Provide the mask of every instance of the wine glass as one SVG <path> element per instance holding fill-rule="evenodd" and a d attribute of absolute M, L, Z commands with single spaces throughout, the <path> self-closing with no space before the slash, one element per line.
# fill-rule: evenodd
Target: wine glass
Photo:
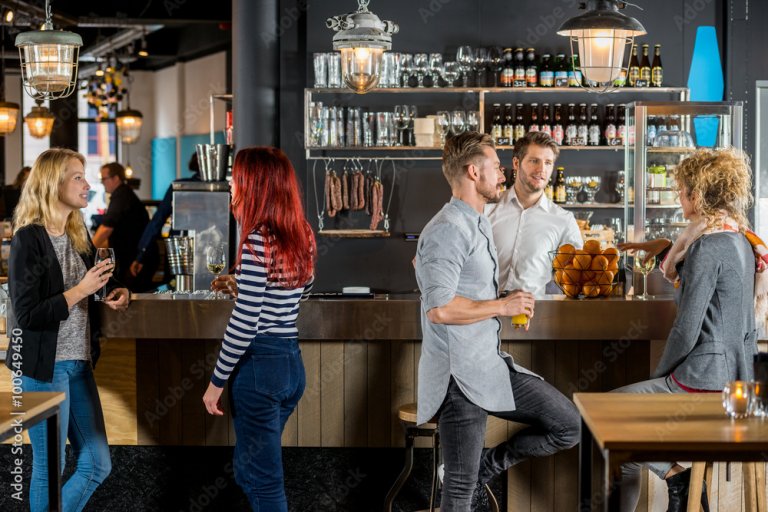
<path fill-rule="evenodd" d="M 647 263 L 643 263 L 643 260 L 647 257 L 647 252 L 643 250 L 637 250 L 634 255 L 633 270 L 639 273 L 643 276 L 643 293 L 636 299 L 643 300 L 651 299 L 654 297 L 647 294 L 647 277 L 655 267 L 655 257 L 650 258 Z"/>
<path fill-rule="evenodd" d="M 450 129 L 450 115 L 448 111 L 437 111 L 437 123 L 440 129 L 441 142 L 441 146 L 444 146 L 447 135 Z"/>
<path fill-rule="evenodd" d="M 481 47 L 475 48 L 474 55 L 475 73 L 476 79 L 475 83 L 478 87 L 487 85 L 486 81 L 487 77 L 487 68 L 489 61 L 489 53 L 487 48 Z"/>
<path fill-rule="evenodd" d="M 431 75 L 432 83 L 432 87 L 435 88 L 439 87 L 439 80 L 443 62 L 442 53 L 431 53 L 429 56 L 429 67 Z"/>
<path fill-rule="evenodd" d="M 466 122 L 468 131 L 477 132 L 479 127 L 479 113 L 476 111 L 468 111 L 466 115 Z"/>
<path fill-rule="evenodd" d="M 115 269 L 115 253 L 113 248 L 97 248 L 95 256 L 95 264 L 105 260 L 110 260 L 113 264 L 113 268 L 112 273 Z M 94 298 L 98 301 L 102 301 L 106 300 L 107 294 L 107 286 L 105 282 L 100 293 L 96 293 Z"/>
<path fill-rule="evenodd" d="M 414 146 L 416 145 L 415 138 L 415 120 L 418 114 L 416 105 L 408 105 L 408 120 L 409 118 L 408 127 L 408 132 L 407 134 L 408 138 L 407 145 Z M 403 144 L 406 144 L 405 140 Z"/>
<path fill-rule="evenodd" d="M 498 46 L 495 46 L 490 49 L 489 54 L 489 60 L 491 64 L 491 68 L 493 75 L 493 86 L 498 88 L 500 75 L 503 69 L 503 52 L 502 48 Z"/>
<path fill-rule="evenodd" d="M 403 136 L 402 132 L 407 128 L 410 120 L 409 115 L 409 109 L 407 105 L 395 105 L 394 110 L 394 119 L 398 135 L 397 139 L 396 146 L 403 146 Z"/>
<path fill-rule="evenodd" d="M 460 66 L 463 82 L 463 87 L 468 87 L 468 75 L 471 70 L 474 59 L 472 49 L 470 46 L 460 46 L 457 51 L 456 59 Z"/>
<path fill-rule="evenodd" d="M 596 194 L 600 187 L 601 180 L 601 176 L 593 176 L 588 178 L 587 179 L 587 184 L 588 202 L 594 203 Z"/>
<path fill-rule="evenodd" d="M 214 244 L 206 248 L 206 262 L 207 268 L 213 275 L 218 276 L 223 271 L 226 265 L 226 247 L 222 244 Z M 214 298 L 220 298 L 220 294 L 217 290 L 214 294 Z"/>
<path fill-rule="evenodd" d="M 462 110 L 454 110 L 451 114 L 451 123 L 452 131 L 455 135 L 459 135 L 463 133 L 466 129 L 466 113 Z"/>
<path fill-rule="evenodd" d="M 413 71 L 413 54 L 403 53 L 402 52 L 400 62 L 402 75 L 401 75 L 400 79 L 402 83 L 402 87 L 409 87 L 410 78 Z"/>
<path fill-rule="evenodd" d="M 447 87 L 454 87 L 455 82 L 458 78 L 460 74 L 459 64 L 453 61 L 449 61 L 444 63 L 442 67 L 442 75 L 443 79 L 447 82 Z"/>
<path fill-rule="evenodd" d="M 423 80 L 426 73 L 428 71 L 429 61 L 428 55 L 425 53 L 418 53 L 414 55 L 413 64 L 417 74 L 417 87 L 424 88 Z"/>

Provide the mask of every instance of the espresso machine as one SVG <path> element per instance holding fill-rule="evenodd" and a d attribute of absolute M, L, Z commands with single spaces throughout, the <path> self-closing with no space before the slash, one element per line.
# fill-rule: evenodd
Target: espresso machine
<path fill-rule="evenodd" d="M 196 148 L 200 167 L 201 181 L 190 181 L 174 182 L 172 186 L 173 202 L 172 229 L 183 232 L 187 241 L 179 245 L 179 254 L 170 254 L 173 249 L 169 248 L 169 262 L 174 263 L 173 258 L 181 256 L 181 251 L 185 246 L 191 253 L 191 264 L 181 271 L 189 272 L 187 268 L 191 267 L 191 274 L 177 277 L 177 292 L 189 292 L 209 290 L 211 282 L 216 276 L 207 269 L 206 253 L 209 247 L 222 244 L 226 255 L 225 274 L 232 263 L 229 261 L 230 247 L 230 197 L 229 184 L 226 178 L 229 169 L 232 147 L 225 144 L 198 144 Z"/>

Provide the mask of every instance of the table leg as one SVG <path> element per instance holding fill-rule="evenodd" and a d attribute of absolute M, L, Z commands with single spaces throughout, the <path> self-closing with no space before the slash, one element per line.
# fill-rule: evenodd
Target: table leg
<path fill-rule="evenodd" d="M 605 463 L 604 470 L 603 495 L 604 500 L 603 505 L 603 510 L 609 512 L 619 512 L 621 508 L 621 460 L 615 456 L 611 456 L 610 452 L 604 449 L 603 454 Z"/>
<path fill-rule="evenodd" d="M 49 511 L 61 512 L 61 481 L 60 458 L 59 433 L 59 416 L 57 411 L 46 420 L 47 438 L 48 470 Z"/>
<path fill-rule="evenodd" d="M 592 510 L 592 479 L 593 459 L 592 455 L 593 443 L 593 437 L 586 423 L 582 419 L 581 424 L 581 439 L 579 447 L 579 512 L 588 512 Z"/>

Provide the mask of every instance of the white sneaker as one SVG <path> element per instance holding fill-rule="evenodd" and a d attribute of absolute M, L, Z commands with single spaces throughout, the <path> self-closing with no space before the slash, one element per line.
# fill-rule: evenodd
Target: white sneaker
<path fill-rule="evenodd" d="M 445 471 L 444 464 L 440 464 L 437 469 L 438 478 L 441 485 L 443 484 L 444 476 Z"/>

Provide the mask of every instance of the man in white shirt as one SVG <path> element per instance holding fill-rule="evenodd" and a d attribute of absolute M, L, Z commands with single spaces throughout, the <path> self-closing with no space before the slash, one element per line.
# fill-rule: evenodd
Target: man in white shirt
<path fill-rule="evenodd" d="M 545 194 L 559 151 L 558 145 L 550 136 L 541 132 L 530 132 L 514 144 L 513 167 L 518 175 L 513 187 L 503 193 L 498 203 L 487 205 L 485 212 L 492 225 L 494 242 L 498 253 L 501 290 L 524 290 L 539 298 L 546 293 L 546 286 L 552 276 L 550 252 L 567 243 L 581 249 L 583 243 L 580 231 L 573 215 L 548 199 Z"/>

